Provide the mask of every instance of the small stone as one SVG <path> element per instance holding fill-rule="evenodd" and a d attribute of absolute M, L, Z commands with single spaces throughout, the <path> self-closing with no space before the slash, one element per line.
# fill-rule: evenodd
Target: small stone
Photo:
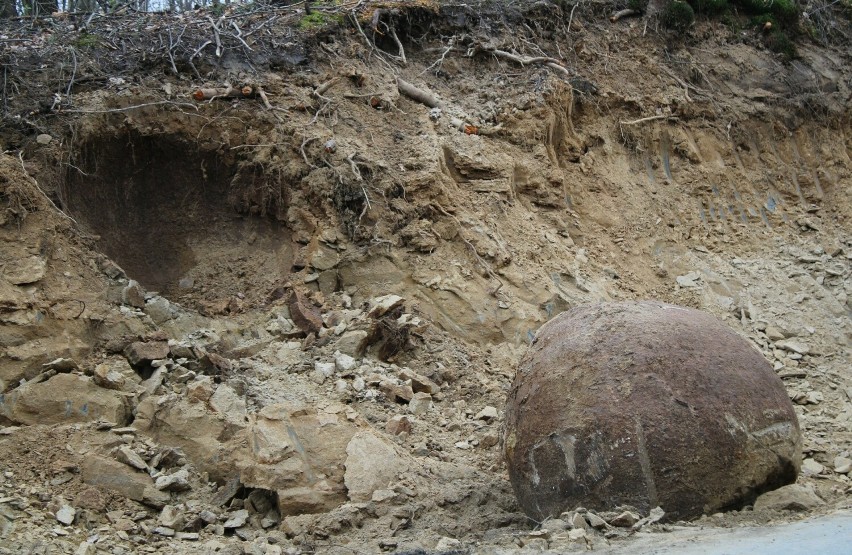
<path fill-rule="evenodd" d="M 440 553 L 449 552 L 454 552 L 452 553 L 461 552 L 457 549 L 461 546 L 461 541 L 457 539 L 446 537 L 441 537 L 435 547 L 435 550 Z"/>
<path fill-rule="evenodd" d="M 168 357 L 170 351 L 169 346 L 167 341 L 153 341 L 149 342 L 136 342 L 132 343 L 126 348 L 124 353 L 131 365 L 137 366 L 150 363 L 155 360 L 164 359 Z"/>
<path fill-rule="evenodd" d="M 301 291 L 294 289 L 289 300 L 288 305 L 293 322 L 302 330 L 307 333 L 317 333 L 322 329 L 323 324 L 320 312 L 304 295 Z"/>
<path fill-rule="evenodd" d="M 352 381 L 352 387 L 356 392 L 360 392 L 364 390 L 366 386 L 364 379 L 360 376 L 356 376 Z"/>
<path fill-rule="evenodd" d="M 404 299 L 396 295 L 391 294 L 369 300 L 369 311 L 368 313 L 370 317 L 378 319 L 379 318 L 391 310 L 401 305 L 404 301 Z"/>
<path fill-rule="evenodd" d="M 815 492 L 811 486 L 800 484 L 791 484 L 766 493 L 758 497 L 754 505 L 754 511 L 767 510 L 809 511 L 825 503 Z"/>
<path fill-rule="evenodd" d="M 569 529 L 569 524 L 564 520 L 560 518 L 551 518 L 542 523 L 542 527 L 548 530 L 553 533 L 557 533 L 562 532 Z"/>
<path fill-rule="evenodd" d="M 335 344 L 336 349 L 342 353 L 354 357 L 360 356 L 363 352 L 369 333 L 364 330 L 351 330 L 343 333 Z"/>
<path fill-rule="evenodd" d="M 776 348 L 803 355 L 809 353 L 810 351 L 809 347 L 801 342 L 794 339 L 789 339 L 787 340 L 777 341 L 774 346 Z"/>
<path fill-rule="evenodd" d="M 176 531 L 183 529 L 186 522 L 185 516 L 173 505 L 166 505 L 162 510 L 158 518 L 159 525 L 170 528 Z"/>
<path fill-rule="evenodd" d="M 393 490 L 385 489 L 378 489 L 373 492 L 371 499 L 374 502 L 381 502 L 393 499 L 398 495 Z"/>
<path fill-rule="evenodd" d="M 185 469 L 181 469 L 174 473 L 174 474 L 161 476 L 156 479 L 155 486 L 159 491 L 171 491 L 175 492 L 184 491 L 191 489 L 188 479 L 189 479 L 189 472 Z"/>
<path fill-rule="evenodd" d="M 694 271 L 681 276 L 676 276 L 676 283 L 681 287 L 685 288 L 689 288 L 698 287 L 699 285 L 698 281 L 701 279 L 701 275 L 698 271 Z"/>
<path fill-rule="evenodd" d="M 24 285 L 40 281 L 45 275 L 47 266 L 46 262 L 43 258 L 36 256 L 31 256 L 7 262 L 2 270 L 4 278 L 10 283 L 14 285 Z"/>
<path fill-rule="evenodd" d="M 495 432 L 489 432 L 484 434 L 479 441 L 479 447 L 483 449 L 487 449 L 496 445 L 499 441 L 499 435 Z"/>
<path fill-rule="evenodd" d="M 311 259 L 311 266 L 315 269 L 321 271 L 329 270 L 337 266 L 339 260 L 339 256 L 335 250 L 320 245 L 315 251 Z"/>
<path fill-rule="evenodd" d="M 825 399 L 822 393 L 817 391 L 809 391 L 805 396 L 805 404 L 809 404 L 816 405 L 820 403 Z"/>
<path fill-rule="evenodd" d="M 52 136 L 48 134 L 39 134 L 36 138 L 36 142 L 40 145 L 48 145 L 52 140 Z"/>
<path fill-rule="evenodd" d="M 411 433 L 412 429 L 412 423 L 410 417 L 403 415 L 396 415 L 387 421 L 385 428 L 388 433 L 395 436 L 404 433 Z"/>
<path fill-rule="evenodd" d="M 82 541 L 78 546 L 77 550 L 75 551 L 75 555 L 96 555 L 97 551 L 97 547 L 92 543 L 88 541 Z"/>
<path fill-rule="evenodd" d="M 414 394 L 409 402 L 409 410 L 412 414 L 421 415 L 427 412 L 432 406 L 432 396 L 427 393 L 420 392 Z"/>
<path fill-rule="evenodd" d="M 168 527 L 162 526 L 157 526 L 151 530 L 151 533 L 162 536 L 167 537 L 175 537 L 175 530 Z"/>
<path fill-rule="evenodd" d="M 229 519 L 223 524 L 224 528 L 228 529 L 232 529 L 239 528 L 245 525 L 248 519 L 249 515 L 248 510 L 242 509 L 231 514 Z"/>
<path fill-rule="evenodd" d="M 124 287 L 122 291 L 122 303 L 137 308 L 145 308 L 146 303 L 145 300 L 145 292 L 139 283 L 134 280 L 130 280 L 127 286 Z"/>
<path fill-rule="evenodd" d="M 836 456 L 833 462 L 834 472 L 841 474 L 845 474 L 849 473 L 852 468 L 852 459 L 846 457 L 840 456 Z"/>
<path fill-rule="evenodd" d="M 765 333 L 767 338 L 773 341 L 779 341 L 785 339 L 786 336 L 784 334 L 780 329 L 774 326 L 770 325 L 765 329 Z"/>
<path fill-rule="evenodd" d="M 631 527 L 639 520 L 639 516 L 629 511 L 624 511 L 609 521 L 609 524 L 619 527 Z"/>
<path fill-rule="evenodd" d="M 55 514 L 56 520 L 65 525 L 71 525 L 76 517 L 76 509 L 70 505 L 64 504 L 59 508 Z"/>
<path fill-rule="evenodd" d="M 414 393 L 409 385 L 400 385 L 390 380 L 382 380 L 379 384 L 379 388 L 382 392 L 390 401 L 397 402 L 410 402 L 413 398 L 415 394 Z"/>
<path fill-rule="evenodd" d="M 568 533 L 568 537 L 569 541 L 578 541 L 586 538 L 586 530 L 582 528 L 576 528 L 578 529 L 573 529 Z"/>
<path fill-rule="evenodd" d="M 608 525 L 602 518 L 597 515 L 593 513 L 587 513 L 586 517 L 590 526 L 595 529 L 605 529 Z"/>
<path fill-rule="evenodd" d="M 115 370 L 113 370 L 109 364 L 103 363 L 96 366 L 93 375 L 93 381 L 99 386 L 107 389 L 122 390 L 126 382 L 124 375 Z"/>
<path fill-rule="evenodd" d="M 140 470 L 145 471 L 148 469 L 147 463 L 135 452 L 129 446 L 125 445 L 118 448 L 115 455 L 116 460 Z"/>
<path fill-rule="evenodd" d="M 479 420 L 484 420 L 488 422 L 495 420 L 498 416 L 498 412 L 496 408 L 492 406 L 487 406 L 476 414 L 475 418 Z"/>
<path fill-rule="evenodd" d="M 812 458 L 805 458 L 802 463 L 802 474 L 806 476 L 812 475 L 816 475 L 820 474 L 824 472 L 825 468 L 822 464 L 816 461 Z"/>
<path fill-rule="evenodd" d="M 70 372 L 79 370 L 79 366 L 73 359 L 67 358 L 58 358 L 41 366 L 47 370 L 54 370 L 57 372 Z"/>
<path fill-rule="evenodd" d="M 588 529 L 589 525 L 584 517 L 579 513 L 575 513 L 571 520 L 572 528 L 575 529 Z"/>
<path fill-rule="evenodd" d="M 465 440 L 466 441 L 460 441 L 455 443 L 455 447 L 459 449 L 466 450 L 467 450 L 471 448 L 471 444 L 469 442 Z"/>
<path fill-rule="evenodd" d="M 310 375 L 311 380 L 320 385 L 325 382 L 325 380 L 334 375 L 336 367 L 334 363 L 328 363 L 316 362 L 314 365 L 314 371 Z"/>
<path fill-rule="evenodd" d="M 402 380 L 410 380 L 412 389 L 415 392 L 422 392 L 432 394 L 436 394 L 440 392 L 440 386 L 430 379 L 415 372 L 407 368 L 403 368 L 399 375 Z"/>
<path fill-rule="evenodd" d="M 219 519 L 216 514 L 209 510 L 204 510 L 199 513 L 198 517 L 205 523 L 210 524 L 215 522 Z"/>
<path fill-rule="evenodd" d="M 346 373 L 350 372 L 358 366 L 358 363 L 353 357 L 338 351 L 335 353 L 334 358 L 335 360 L 334 365 L 337 371 L 342 373 Z"/>
<path fill-rule="evenodd" d="M 199 541 L 199 534 L 195 532 L 177 532 L 174 537 L 178 540 L 189 541 Z"/>

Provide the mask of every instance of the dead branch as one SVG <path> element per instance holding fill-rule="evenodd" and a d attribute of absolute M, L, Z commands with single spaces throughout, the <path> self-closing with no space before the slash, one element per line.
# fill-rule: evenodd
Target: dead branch
<path fill-rule="evenodd" d="M 485 51 L 495 56 L 509 60 L 523 66 L 530 65 L 544 65 L 563 73 L 568 79 L 575 75 L 558 60 L 554 58 L 545 56 L 533 57 L 521 56 L 497 49 L 486 49 Z"/>
<path fill-rule="evenodd" d="M 447 47 L 443 50 L 441 57 L 421 72 L 420 75 L 424 74 L 431 70 L 432 68 L 438 66 L 439 70 L 445 60 L 448 53 L 453 50 L 456 39 L 455 35 L 449 39 Z"/>
<path fill-rule="evenodd" d="M 236 34 L 230 35 L 239 40 L 246 49 L 250 51 L 254 51 L 245 41 L 242 37 L 242 33 L 236 22 L 232 20 L 231 23 L 235 30 L 236 30 Z"/>
<path fill-rule="evenodd" d="M 400 93 L 430 108 L 438 108 L 442 106 L 439 100 L 431 92 L 425 91 L 416 87 L 412 84 L 398 77 L 397 82 L 398 89 Z"/>
<path fill-rule="evenodd" d="M 395 31 L 395 27 L 393 25 L 389 25 L 389 32 L 391 37 L 397 45 L 399 54 L 398 57 L 403 65 L 407 65 L 407 62 L 404 49 L 402 44 Z"/>
<path fill-rule="evenodd" d="M 207 88 L 197 89 L 191 96 L 197 101 L 207 100 L 211 101 L 218 98 L 252 98 L 258 94 L 257 90 L 252 85 L 245 85 L 241 87 Z M 273 108 L 268 103 L 268 99 L 265 100 L 268 108 Z M 265 97 L 264 93 L 261 97 Z"/>
<path fill-rule="evenodd" d="M 334 77 L 328 81 L 318 86 L 312 93 L 314 97 L 324 100 L 328 101 L 329 99 L 323 96 L 333 85 L 339 81 L 340 77 Z"/>
<path fill-rule="evenodd" d="M 23 157 L 23 152 L 19 150 L 19 158 L 22 169 L 25 175 L 30 178 L 36 189 L 48 202 L 56 211 L 76 225 L 79 225 L 76 220 L 61 210 L 41 188 L 35 178 L 29 174 L 29 173 L 26 169 Z"/>
<path fill-rule="evenodd" d="M 642 15 L 640 10 L 630 9 L 624 9 L 611 14 L 610 21 L 614 23 L 625 17 Z"/>
<path fill-rule="evenodd" d="M 673 72 L 668 68 L 663 65 L 661 67 L 666 73 L 686 90 L 685 92 L 687 100 L 691 102 L 688 94 L 688 90 L 692 90 L 698 94 L 705 96 L 711 96 L 707 91 L 689 83 L 680 78 Z"/>
<path fill-rule="evenodd" d="M 633 125 L 642 123 L 650 121 L 666 119 L 669 120 L 678 120 L 679 118 L 675 116 L 665 115 L 655 115 L 657 116 L 652 116 L 630 121 L 619 121 L 620 125 Z"/>
<path fill-rule="evenodd" d="M 189 58 L 189 62 L 191 63 L 194 58 L 199 55 L 202 50 L 206 47 L 213 43 L 212 41 L 208 40 L 207 39 Z"/>
<path fill-rule="evenodd" d="M 357 154 L 353 154 L 349 156 L 348 155 L 347 160 L 350 164 L 355 177 L 358 182 L 362 182 L 363 180 L 359 169 L 356 162 L 354 161 L 354 157 Z"/>
<path fill-rule="evenodd" d="M 198 107 L 192 104 L 175 102 L 165 100 L 167 101 L 161 101 L 146 103 L 119 108 L 100 110 L 85 110 L 75 109 L 63 110 L 64 113 L 78 113 L 85 114 L 108 113 L 122 112 L 144 107 L 160 105 L 172 105 L 180 107 L 190 107 L 197 111 Z"/>
<path fill-rule="evenodd" d="M 269 101 L 268 97 L 265 92 L 261 87 L 257 87 L 257 93 L 258 95 L 261 99 L 264 104 L 265 107 L 269 110 L 273 110 L 273 108 Z"/>
<path fill-rule="evenodd" d="M 208 16 L 208 19 L 213 29 L 216 46 L 216 56 L 221 57 L 223 50 L 221 42 L 220 32 L 219 25 L 224 19 L 224 17 L 220 18 L 218 22 L 214 22 L 213 18 Z"/>
<path fill-rule="evenodd" d="M 310 162 L 308 158 L 306 153 L 305 148 L 309 143 L 318 139 L 315 137 L 308 138 L 306 137 L 301 144 L 300 151 L 304 160 L 309 167 L 314 168 L 318 167 Z"/>

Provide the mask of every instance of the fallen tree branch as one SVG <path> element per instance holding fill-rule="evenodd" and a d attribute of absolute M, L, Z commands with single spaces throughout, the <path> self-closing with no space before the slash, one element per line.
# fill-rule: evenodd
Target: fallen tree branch
<path fill-rule="evenodd" d="M 324 100 L 328 101 L 329 99 L 323 96 L 331 87 L 339 81 L 340 77 L 334 77 L 328 81 L 318 86 L 312 93 L 314 97 Z"/>
<path fill-rule="evenodd" d="M 260 87 L 257 88 L 257 93 L 258 95 L 261 99 L 265 107 L 269 110 L 273 110 L 273 108 L 264 90 Z"/>
<path fill-rule="evenodd" d="M 40 187 L 37 180 L 31 175 L 29 173 L 26 168 L 23 157 L 23 152 L 19 150 L 19 158 L 22 169 L 25 175 L 30 178 L 37 191 L 39 192 L 56 211 L 76 225 L 79 226 L 78 222 L 73 218 L 61 210 L 44 191 Z"/>
<path fill-rule="evenodd" d="M 211 101 L 218 98 L 253 98 L 257 93 L 254 87 L 247 85 L 237 88 L 229 86 L 225 88 L 204 88 L 198 89 L 191 95 L 196 101 L 209 100 Z M 268 108 L 272 108 L 268 103 L 268 99 L 265 100 Z M 265 97 L 264 93 L 261 97 Z"/>
<path fill-rule="evenodd" d="M 629 9 L 624 9 L 613 13 L 609 20 L 614 23 L 625 17 L 642 15 L 640 10 L 631 9 L 627 8 Z"/>
<path fill-rule="evenodd" d="M 430 108 L 439 108 L 443 105 L 431 92 L 425 91 L 416 87 L 412 84 L 398 77 L 397 82 L 398 89 L 400 93 Z"/>
<path fill-rule="evenodd" d="M 680 119 L 678 117 L 669 115 L 655 115 L 657 116 L 652 116 L 630 121 L 619 121 L 620 125 L 633 125 L 642 123 L 650 121 L 666 119 L 676 120 Z"/>
<path fill-rule="evenodd" d="M 197 111 L 198 107 L 192 104 L 176 102 L 165 100 L 167 101 L 161 101 L 146 103 L 119 108 L 100 110 L 85 110 L 75 109 L 63 110 L 64 113 L 77 113 L 86 114 L 122 112 L 138 108 L 167 104 L 168 105 L 172 105 L 180 107 L 190 107 Z"/>
<path fill-rule="evenodd" d="M 455 35 L 449 39 L 447 47 L 443 50 L 441 57 L 421 72 L 420 75 L 422 75 L 426 73 L 438 65 L 439 70 L 445 60 L 448 53 L 454 49 L 456 39 Z"/>
<path fill-rule="evenodd" d="M 533 57 L 521 56 L 505 51 L 497 49 L 485 49 L 484 51 L 489 53 L 495 56 L 509 60 L 519 64 L 523 66 L 528 65 L 544 65 L 563 73 L 566 77 L 570 78 L 575 75 L 558 60 L 554 58 L 545 56 Z"/>

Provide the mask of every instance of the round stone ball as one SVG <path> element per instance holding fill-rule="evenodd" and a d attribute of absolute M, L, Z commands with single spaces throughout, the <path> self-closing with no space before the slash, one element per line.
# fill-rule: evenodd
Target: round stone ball
<path fill-rule="evenodd" d="M 754 501 L 757 495 L 795 481 L 801 465 L 802 440 L 797 418 L 782 382 L 758 350 L 715 317 L 702 311 L 651 301 L 594 304 L 571 309 L 542 326 L 520 364 L 508 397 L 502 447 L 516 497 L 526 514 L 538 522 L 579 506 L 602 511 L 628 504 L 647 514 L 653 507 L 662 507 L 668 520 L 695 518 L 703 514 L 739 508 Z"/>

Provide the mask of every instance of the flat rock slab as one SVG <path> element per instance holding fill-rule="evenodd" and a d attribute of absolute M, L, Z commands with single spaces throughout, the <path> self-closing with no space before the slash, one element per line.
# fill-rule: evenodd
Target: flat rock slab
<path fill-rule="evenodd" d="M 130 416 L 130 404 L 128 398 L 119 392 L 98 387 L 91 378 L 72 374 L 58 374 L 43 382 L 25 384 L 5 395 L 0 395 L 0 415 L 20 424 L 60 424 L 104 420 L 120 425 L 126 424 Z"/>
<path fill-rule="evenodd" d="M 783 385 L 768 362 L 750 344 L 710 314 L 657 302 L 627 302 L 584 306 L 565 312 L 541 328 L 519 367 L 507 402 L 503 447 L 515 493 L 524 511 L 539 522 L 578 505 L 604 511 L 623 504 L 637 507 L 643 514 L 660 505 L 669 519 L 689 518 L 753 502 L 758 494 L 795 481 L 801 464 L 801 435 L 795 413 Z"/>

